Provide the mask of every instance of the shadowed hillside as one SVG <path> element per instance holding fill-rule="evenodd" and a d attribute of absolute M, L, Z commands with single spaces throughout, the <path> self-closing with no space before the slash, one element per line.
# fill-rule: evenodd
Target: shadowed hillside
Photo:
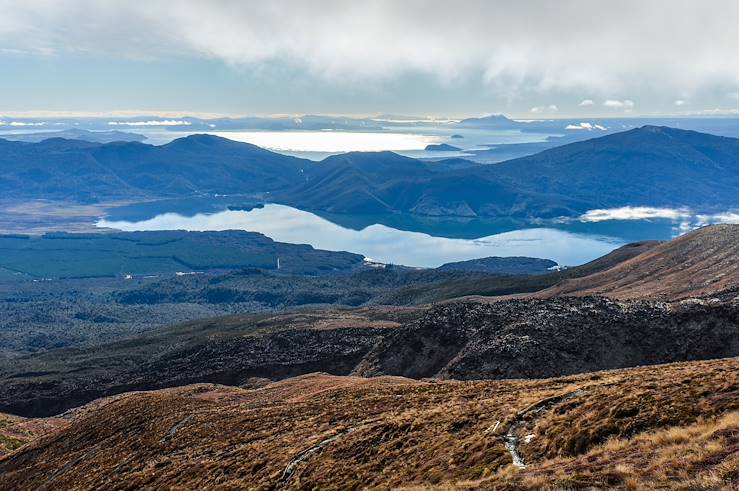
<path fill-rule="evenodd" d="M 384 374 L 419 378 L 430 377 L 459 379 L 537 378 L 612 368 L 739 355 L 739 303 L 730 304 L 698 302 L 686 305 L 643 302 L 617 302 L 597 297 L 536 300 L 525 299 L 494 302 L 451 302 L 430 307 L 419 319 L 392 331 L 362 360 L 353 373 L 368 376 Z"/>
<path fill-rule="evenodd" d="M 373 307 L 349 311 L 320 310 L 290 314 L 231 317 L 197 321 L 149 332 L 125 341 L 81 349 L 63 349 L 12 359 L 0 366 L 0 411 L 24 415 L 48 416 L 104 396 L 135 390 L 162 388 L 198 382 L 213 382 L 239 386 L 253 376 L 275 380 L 320 370 L 337 375 L 399 375 L 415 378 L 494 379 L 554 376 L 610 368 L 739 355 L 739 304 L 695 302 L 686 305 L 643 302 L 615 302 L 596 297 L 538 300 L 512 300 L 497 302 L 452 302 L 429 308 L 405 308 Z"/>
<path fill-rule="evenodd" d="M 700 252 L 707 242 L 715 245 L 712 259 L 724 258 L 728 270 L 721 280 L 692 293 L 702 295 L 688 301 L 616 300 L 600 296 L 453 300 L 429 306 L 396 307 L 373 305 L 357 309 L 316 309 L 290 313 L 235 316 L 196 321 L 156 330 L 122 341 L 88 348 L 56 350 L 12 359 L 0 364 L 0 411 L 24 415 L 51 415 L 100 397 L 132 390 L 161 388 L 205 381 L 239 386 L 252 377 L 280 379 L 316 371 L 340 375 L 354 374 L 366 376 L 395 375 L 414 378 L 473 379 L 540 378 L 605 369 L 739 355 L 739 302 L 733 293 L 739 285 L 731 235 L 738 226 L 717 226 L 704 228 L 665 244 L 647 243 L 621 249 L 582 268 L 579 275 L 591 271 L 597 276 L 631 262 L 658 269 L 667 276 L 681 271 L 685 264 L 702 263 Z M 529 281 L 515 276 L 511 281 Z"/>
<path fill-rule="evenodd" d="M 530 193 L 573 198 L 576 211 L 586 211 L 578 207 L 586 204 L 588 209 L 646 205 L 678 208 L 684 206 L 700 209 L 717 209 L 723 211 L 739 205 L 739 139 L 716 136 L 698 132 L 658 126 L 645 126 L 636 129 L 561 146 L 530 156 L 483 168 L 505 182 L 514 183 Z"/>

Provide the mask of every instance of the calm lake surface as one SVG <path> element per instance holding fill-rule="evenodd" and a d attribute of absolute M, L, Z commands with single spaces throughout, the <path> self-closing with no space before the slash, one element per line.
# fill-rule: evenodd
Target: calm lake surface
<path fill-rule="evenodd" d="M 556 136 L 562 133 L 534 133 L 511 129 L 485 129 L 467 128 L 461 129 L 448 125 L 388 126 L 382 131 L 306 130 L 288 130 L 278 131 L 256 130 L 238 130 L 220 131 L 216 129 L 195 131 L 136 128 L 131 130 L 147 137 L 146 143 L 157 145 L 166 144 L 177 138 L 185 137 L 194 133 L 207 133 L 237 141 L 253 144 L 275 152 L 318 161 L 328 156 L 353 151 L 391 151 L 413 158 L 443 158 L 468 156 L 465 150 L 477 149 L 499 144 L 543 142 L 549 136 Z M 462 150 L 459 151 L 426 151 L 425 147 L 429 144 L 450 143 Z M 450 139 L 451 135 L 463 132 L 464 138 L 455 140 Z"/>
<path fill-rule="evenodd" d="M 316 248 L 359 253 L 375 261 L 421 267 L 436 267 L 448 262 L 491 256 L 526 256 L 552 259 L 561 265 L 578 265 L 599 257 L 628 242 L 649 239 L 668 239 L 678 234 L 676 224 L 669 220 L 612 221 L 593 223 L 582 222 L 539 224 L 510 220 L 454 219 L 435 219 L 394 215 L 373 217 L 361 216 L 323 216 L 278 204 L 268 204 L 248 210 L 227 209 L 223 199 L 204 202 L 176 201 L 151 203 L 114 210 L 96 225 L 127 231 L 179 230 L 200 231 L 244 230 L 262 233 L 277 241 L 300 244 L 309 244 Z"/>

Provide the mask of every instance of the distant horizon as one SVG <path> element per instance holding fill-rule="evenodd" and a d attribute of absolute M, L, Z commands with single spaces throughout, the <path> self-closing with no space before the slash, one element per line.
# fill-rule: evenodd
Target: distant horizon
<path fill-rule="evenodd" d="M 521 122 L 532 121 L 560 121 L 597 119 L 601 120 L 637 120 L 674 118 L 678 119 L 705 118 L 739 119 L 739 109 L 730 111 L 700 112 L 631 114 L 614 115 L 610 114 L 576 115 L 560 114 L 543 117 L 534 117 L 530 115 L 499 112 L 490 112 L 443 114 L 390 113 L 384 112 L 353 113 L 311 112 L 277 113 L 226 113 L 170 110 L 128 110 L 95 112 L 77 111 L 0 111 L 0 121 L 10 119 L 27 120 L 54 119 L 100 119 L 111 118 L 132 119 L 158 117 L 163 118 L 198 119 L 202 120 L 259 118 L 270 119 L 281 119 L 298 118 L 311 116 L 344 118 L 362 120 L 374 119 L 380 121 L 391 121 L 395 118 L 400 122 L 428 121 L 433 122 L 456 122 L 467 119 L 503 116 L 508 119 Z"/>

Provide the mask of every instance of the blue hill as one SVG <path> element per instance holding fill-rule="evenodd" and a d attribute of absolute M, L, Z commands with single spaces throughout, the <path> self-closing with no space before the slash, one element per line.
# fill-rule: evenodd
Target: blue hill
<path fill-rule="evenodd" d="M 159 147 L 136 142 L 95 143 L 54 138 L 36 144 L 0 140 L 0 194 L 9 199 L 39 198 L 84 201 L 162 197 L 183 197 L 204 193 L 269 193 L 273 200 L 306 209 L 355 214 L 408 213 L 427 215 L 552 217 L 577 215 L 591 209 L 630 206 L 690 207 L 698 211 L 723 210 L 739 207 L 739 140 L 666 127 L 648 126 L 561 146 L 534 155 L 491 165 L 477 165 L 458 158 L 429 163 L 388 152 L 354 152 L 330 157 L 318 163 L 275 153 L 255 146 L 209 135 L 193 135 Z"/>

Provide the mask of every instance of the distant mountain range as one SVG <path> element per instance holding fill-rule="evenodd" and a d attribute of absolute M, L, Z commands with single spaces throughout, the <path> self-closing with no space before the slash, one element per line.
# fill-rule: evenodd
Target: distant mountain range
<path fill-rule="evenodd" d="M 318 163 L 268 151 L 255 146 L 208 135 L 194 135 L 160 146 L 120 142 L 104 144 L 54 138 L 38 143 L 0 141 L 0 192 L 7 198 L 40 198 L 82 201 L 190 196 L 211 193 L 265 193 L 265 199 L 306 209 L 355 214 L 402 213 L 437 216 L 504 216 L 537 217 L 575 216 L 592 209 L 634 206 L 689 207 L 700 211 L 725 210 L 739 205 L 739 140 L 666 127 L 646 126 L 641 128 L 553 148 L 534 155 L 491 165 L 480 165 L 459 158 L 430 162 L 404 157 L 391 152 L 349 153 L 330 157 Z"/>
<path fill-rule="evenodd" d="M 562 206 L 577 212 L 587 209 L 642 205 L 673 207 L 685 206 L 700 209 L 712 209 L 739 205 L 739 139 L 723 137 L 665 127 L 645 126 L 641 128 L 562 146 L 527 157 L 505 162 L 497 166 L 487 166 L 480 170 L 491 178 L 504 181 L 536 202 L 537 198 L 544 195 L 549 203 L 561 202 Z M 518 201 L 515 206 L 526 206 L 526 202 Z"/>
<path fill-rule="evenodd" d="M 91 131 L 83 129 L 73 129 L 75 128 L 56 131 L 51 131 L 27 133 L 20 133 L 12 134 L 10 133 L 0 134 L 1 139 L 27 142 L 38 143 L 51 138 L 60 138 L 98 143 L 125 142 L 142 142 L 148 138 L 140 134 L 115 130 L 109 131 Z"/>

